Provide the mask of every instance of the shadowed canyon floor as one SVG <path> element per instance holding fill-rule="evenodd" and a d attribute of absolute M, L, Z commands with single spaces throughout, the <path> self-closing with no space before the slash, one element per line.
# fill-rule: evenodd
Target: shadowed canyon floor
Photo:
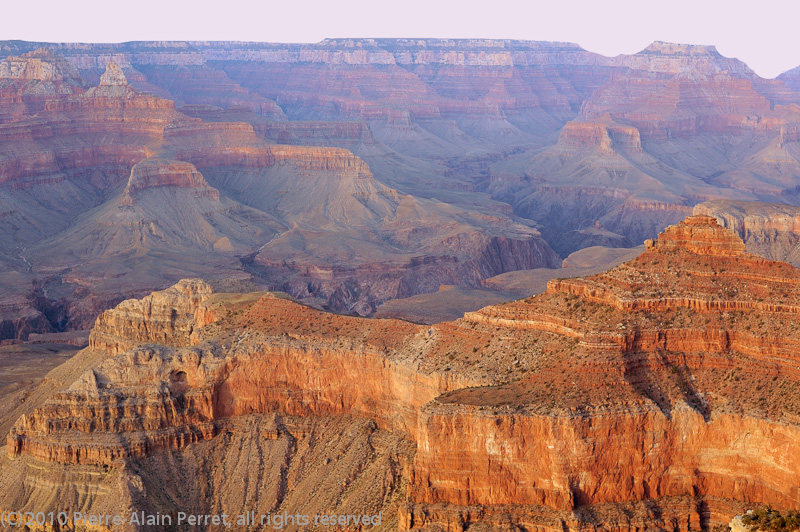
<path fill-rule="evenodd" d="M 467 313 L 462 319 L 430 326 L 389 319 L 368 319 L 330 314 L 302 305 L 283 293 L 220 293 L 205 281 L 187 280 L 142 299 L 127 301 L 98 317 L 88 347 L 46 377 L 49 388 L 37 390 L 18 410 L 0 464 L 0 508 L 46 511 L 58 508 L 99 513 L 213 511 L 384 512 L 387 529 L 466 530 L 697 530 L 722 523 L 758 502 L 789 509 L 800 505 L 800 402 L 798 372 L 800 269 L 746 253 L 744 241 L 713 218 L 699 214 L 665 230 L 640 256 L 602 273 L 583 278 L 553 279 L 544 294 Z"/>

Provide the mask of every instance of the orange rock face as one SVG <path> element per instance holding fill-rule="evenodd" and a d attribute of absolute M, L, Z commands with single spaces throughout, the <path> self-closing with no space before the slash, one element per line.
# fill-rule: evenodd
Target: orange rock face
<path fill-rule="evenodd" d="M 155 343 L 167 346 L 190 345 L 193 331 L 213 322 L 216 316 L 203 304 L 213 291 L 207 283 L 200 281 L 182 281 L 164 291 L 154 293 L 140 300 L 126 300 L 114 309 L 105 312 L 99 316 L 90 336 L 90 348 L 106 351 L 111 356 L 127 351 L 137 345 Z"/>
<path fill-rule="evenodd" d="M 349 412 L 373 418 L 384 428 L 413 434 L 420 406 L 447 390 L 481 384 L 480 380 L 442 372 L 416 373 L 413 361 L 387 351 L 401 342 L 421 343 L 425 334 L 422 327 L 392 320 L 371 321 L 324 314 L 267 294 L 245 308 L 247 314 L 231 323 L 258 325 L 250 331 L 241 331 L 214 347 L 198 343 L 211 323 L 230 315 L 232 310 L 216 306 L 208 285 L 200 281 L 183 281 L 174 287 L 139 300 L 128 300 L 101 315 L 90 337 L 90 347 L 114 355 L 40 410 L 20 422 L 13 437 L 14 452 L 63 463 L 109 463 L 118 458 L 144 457 L 154 449 L 178 448 L 216 435 L 215 422 L 234 416 L 278 410 L 299 415 L 333 415 Z M 278 332 L 293 323 L 291 337 Z M 90 421 L 101 410 L 103 422 Z M 59 411 L 71 413 L 57 422 Z M 68 435 L 74 431 L 82 434 L 77 440 Z M 187 348 L 168 349 L 147 344 Z"/>
<path fill-rule="evenodd" d="M 105 463 L 133 457 L 144 459 L 159 449 L 180 448 L 215 436 L 222 419 L 275 411 L 299 416 L 354 414 L 375 419 L 380 427 L 404 434 L 416 443 L 415 461 L 407 467 L 408 499 L 400 513 L 401 529 L 437 526 L 456 531 L 476 522 L 495 523 L 501 514 L 516 524 L 539 522 L 538 529 L 610 527 L 621 530 L 655 526 L 687 530 L 727 520 L 745 504 L 766 503 L 785 508 L 800 505 L 800 432 L 798 382 L 800 270 L 746 254 L 739 238 L 707 216 L 694 216 L 662 233 L 642 256 L 602 274 L 583 279 L 552 281 L 543 295 L 467 314 L 462 320 L 426 327 L 393 320 L 369 320 L 325 314 L 273 295 L 213 294 L 203 282 L 187 281 L 142 300 L 125 302 L 99 318 L 90 345 L 113 355 L 43 407 L 19 420 L 8 438 L 8 452 L 66 464 Z"/>
<path fill-rule="evenodd" d="M 719 226 L 715 218 L 704 215 L 697 215 L 688 218 L 676 226 L 670 226 L 659 237 L 656 241 L 645 241 L 647 251 L 666 252 L 682 250 L 701 255 L 718 256 L 734 256 L 743 254 L 745 250 L 745 243 L 736 234 Z"/>
<path fill-rule="evenodd" d="M 458 499 L 462 505 L 519 502 L 569 509 L 583 505 L 664 497 L 692 492 L 747 501 L 770 499 L 783 506 L 798 505 L 796 483 L 786 476 L 785 466 L 797 460 L 799 431 L 793 412 L 796 397 L 787 401 L 752 391 L 724 382 L 744 367 L 743 355 L 758 382 L 800 378 L 794 366 L 798 347 L 795 298 L 798 278 L 793 267 L 745 255 L 742 241 L 707 217 L 698 216 L 667 229 L 645 255 L 604 274 L 581 280 L 550 281 L 548 294 L 528 304 L 512 304 L 468 314 L 465 320 L 475 323 L 558 335 L 576 341 L 564 359 L 531 377 L 494 391 L 466 390 L 446 394 L 429 405 L 417 457 L 421 501 Z M 668 369 L 675 374 L 688 371 L 677 383 L 678 397 L 666 390 L 671 379 L 661 372 Z M 467 427 L 475 427 L 474 441 L 454 447 L 454 440 L 469 433 Z M 752 416 L 758 405 L 775 416 L 765 420 Z M 487 469 L 506 481 L 497 483 L 484 476 Z M 746 443 L 743 434 L 758 435 L 759 443 Z M 755 314 L 761 320 L 755 328 L 750 322 Z M 466 489 L 481 484 L 486 490 Z"/>

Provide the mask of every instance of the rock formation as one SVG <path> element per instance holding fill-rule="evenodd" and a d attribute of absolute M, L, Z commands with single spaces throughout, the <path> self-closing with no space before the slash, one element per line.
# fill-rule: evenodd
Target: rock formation
<path fill-rule="evenodd" d="M 193 330 L 201 328 L 214 321 L 213 314 L 204 303 L 214 291 L 211 286 L 205 282 L 184 280 L 164 291 L 154 293 L 140 300 L 133 299 L 124 301 L 112 310 L 106 311 L 99 316 L 90 336 L 90 348 L 104 351 L 111 356 L 127 351 L 138 345 L 158 343 L 167 346 L 182 346 L 191 344 Z"/>
<path fill-rule="evenodd" d="M 747 250 L 751 253 L 775 260 L 784 261 L 796 266 L 800 265 L 800 210 L 796 206 L 774 203 L 723 201 L 702 202 L 694 208 L 695 214 L 703 214 L 714 217 L 724 226 L 734 231 L 745 243 Z"/>
<path fill-rule="evenodd" d="M 650 239 L 691 212 L 694 205 L 710 199 L 798 201 L 800 96 L 782 81 L 761 79 L 740 61 L 723 57 L 712 47 L 657 42 L 636 54 L 607 58 L 566 43 L 431 39 L 340 39 L 311 44 L 172 42 L 79 45 L 3 42 L 9 54 L 0 71 L 0 187 L 0 260 L 14 274 L 0 279 L 10 299 L 3 304 L 7 334 L 23 338 L 32 329 L 88 328 L 98 313 L 128 297 L 140 297 L 186 276 L 238 276 L 336 311 L 371 315 L 384 301 L 437 291 L 442 284 L 475 289 L 488 277 L 519 269 L 558 266 L 562 258 L 587 246 L 626 247 Z M 50 307 L 66 309 L 66 324 L 35 321 L 35 298 L 46 298 Z M 181 214 L 162 207 L 168 199 L 181 197 Z M 200 253 L 214 254 L 204 269 Z M 122 253 L 123 242 L 139 251 Z"/>
<path fill-rule="evenodd" d="M 68 97 L 79 94 L 85 89 L 87 84 L 81 77 L 76 66 L 45 48 L 41 48 L 18 56 L 10 56 L 0 63 L 0 123 L 15 121 L 42 110 L 48 100 Z"/>
<path fill-rule="evenodd" d="M 731 231 L 721 227 L 713 217 L 704 215 L 695 215 L 681 222 L 676 226 L 670 226 L 655 241 L 651 240 L 645 241 L 645 246 L 648 251 L 667 253 L 681 250 L 685 250 L 696 254 L 714 256 L 734 256 L 741 255 L 745 250 L 745 245 L 741 238 Z"/>
<path fill-rule="evenodd" d="M 46 293 L 49 286 L 64 299 L 47 304 L 66 308 L 66 325 L 33 319 L 39 313 L 32 304 L 17 301 L 40 296 L 20 293 L 19 279 L 0 280 L 10 291 L 3 337 L 25 338 L 29 332 L 48 332 L 62 328 L 87 328 L 97 314 L 128 296 L 141 296 L 187 275 L 230 277 L 260 276 L 262 282 L 301 297 L 322 298 L 334 310 L 369 314 L 386 299 L 435 290 L 444 283 L 478 284 L 484 277 L 516 268 L 558 265 L 558 260 L 536 230 L 510 220 L 506 214 L 489 217 L 400 194 L 375 177 L 366 161 L 343 148 L 275 145 L 264 140 L 248 122 L 204 122 L 176 111 L 173 102 L 134 90 L 117 62 L 109 61 L 96 86 L 71 97 L 48 99 L 39 113 L 5 126 L 1 130 L 0 181 L 9 185 L 0 194 L 4 215 L 14 222 L 2 237 L 7 260 Z M 413 230 L 409 223 L 443 223 L 449 232 Z M 313 200 L 303 196 L 314 181 L 317 192 Z M 65 61 L 48 52 L 36 52 L 54 62 Z M 318 278 L 321 271 L 338 271 L 336 276 Z M 76 259 L 64 267 L 67 255 Z M 296 247 L 297 238 L 308 243 Z M 18 224 L 24 231 L 9 230 Z"/>
<path fill-rule="evenodd" d="M 179 161 L 172 161 L 150 158 L 138 163 L 132 168 L 130 177 L 123 194 L 124 201 L 133 202 L 138 192 L 155 187 L 172 187 L 192 189 L 198 197 L 210 197 L 219 201 L 219 192 L 208 185 L 200 172 L 190 163 Z"/>
<path fill-rule="evenodd" d="M 65 82 L 77 87 L 84 86 L 84 82 L 81 78 L 77 68 L 65 59 L 45 48 L 41 48 L 17 57 L 7 57 L 0 65 L 0 78 L 7 80 L 12 80 L 50 82 Z"/>
<path fill-rule="evenodd" d="M 747 504 L 766 503 L 786 509 L 800 504 L 797 484 L 800 449 L 798 378 L 800 269 L 745 253 L 741 239 L 701 214 L 667 229 L 637 258 L 596 276 L 550 282 L 546 294 L 469 313 L 463 319 L 427 327 L 394 320 L 373 320 L 325 314 L 274 294 L 214 294 L 205 283 L 189 280 L 139 301 L 128 301 L 102 315 L 92 333 L 91 348 L 104 352 L 104 360 L 38 409 L 18 419 L 8 438 L 9 463 L 33 459 L 65 464 L 67 469 L 103 463 L 115 469 L 135 458 L 146 475 L 170 453 L 188 453 L 219 440 L 235 420 L 278 413 L 298 419 L 350 415 L 372 419 L 380 430 L 403 435 L 417 444 L 413 461 L 407 461 L 405 502 L 394 509 L 401 529 L 436 527 L 461 531 L 474 524 L 528 526 L 534 522 L 543 530 L 659 527 L 686 530 L 727 522 Z M 284 430 L 275 424 L 265 438 L 280 438 Z"/>
<path fill-rule="evenodd" d="M 115 62 L 109 62 L 106 68 L 106 70 L 100 78 L 100 87 L 117 86 L 124 86 L 128 84 L 125 76 L 121 68 Z"/>

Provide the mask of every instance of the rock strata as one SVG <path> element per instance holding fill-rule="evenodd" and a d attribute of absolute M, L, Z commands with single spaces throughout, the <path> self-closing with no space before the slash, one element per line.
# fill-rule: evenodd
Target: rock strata
<path fill-rule="evenodd" d="M 745 245 L 741 238 L 720 226 L 714 217 L 703 215 L 695 215 L 686 219 L 675 226 L 670 226 L 655 241 L 651 240 L 645 241 L 647 251 L 666 252 L 683 250 L 696 254 L 714 256 L 733 256 L 740 255 L 745 252 Z"/>
<path fill-rule="evenodd" d="M 748 252 L 774 260 L 786 261 L 795 266 L 800 265 L 800 208 L 792 205 L 771 203 L 726 201 L 717 200 L 702 203 L 694 207 L 694 213 L 712 216 L 722 225 L 734 231 L 745 243 Z"/>
<path fill-rule="evenodd" d="M 392 320 L 367 320 L 327 315 L 268 294 L 242 307 L 234 296 L 232 307 L 213 295 L 205 282 L 185 280 L 169 289 L 138 300 L 128 300 L 101 315 L 90 337 L 90 348 L 105 351 L 111 358 L 87 373 L 75 384 L 18 424 L 13 437 L 13 453 L 30 455 L 42 460 L 76 464 L 110 464 L 121 458 L 144 458 L 155 449 L 181 449 L 191 443 L 212 438 L 218 433 L 220 420 L 252 413 L 263 413 L 276 409 L 295 415 L 333 415 L 351 413 L 374 418 L 382 428 L 414 434 L 419 407 L 446 390 L 481 384 L 480 380 L 439 371 L 416 373 L 413 361 L 393 352 L 395 342 L 408 341 L 416 345 L 422 341 L 423 327 Z M 218 345 L 198 344 L 215 321 L 226 318 L 230 324 L 260 323 L 254 330 L 241 329 Z M 297 325 L 289 337 L 277 332 L 292 321 Z M 81 434 L 76 441 L 70 435 L 75 429 Z M 91 421 L 99 411 L 103 421 Z M 287 389 L 297 390 L 289 399 Z"/>
<path fill-rule="evenodd" d="M 130 177 L 123 194 L 122 202 L 129 204 L 133 202 L 135 197 L 140 191 L 160 187 L 171 187 L 191 189 L 199 197 L 209 197 L 215 200 L 219 200 L 219 192 L 208 184 L 200 172 L 190 163 L 166 160 L 155 158 L 151 158 L 138 163 L 132 168 Z"/>
<path fill-rule="evenodd" d="M 55 54 L 45 47 L 22 55 L 9 57 L 0 63 L 0 123 L 17 121 L 42 110 L 50 99 L 67 98 L 82 93 L 88 84 L 80 75 L 78 69 L 64 58 Z"/>
<path fill-rule="evenodd" d="M 257 277 L 266 286 L 318 301 L 327 309 L 370 315 L 388 299 L 433 292 L 443 283 L 477 287 L 486 277 L 519 268 L 556 266 L 570 253 L 587 246 L 631 246 L 654 236 L 708 198 L 774 199 L 797 204 L 799 95 L 782 81 L 761 79 L 739 60 L 722 57 L 714 47 L 657 42 L 638 53 L 608 59 L 572 44 L 480 39 L 333 39 L 311 44 L 216 42 L 146 42 L 107 44 L 46 44 L 9 41 L 0 44 L 9 56 L 0 66 L 0 213 L 9 231 L 0 235 L 0 260 L 25 279 L 3 282 L 3 289 L 21 297 L 23 286 L 52 284 L 68 309 L 67 328 L 89 328 L 97 312 L 125 298 L 162 288 L 184 276 L 236 273 Z M 153 186 L 118 197 L 138 164 L 149 159 L 191 163 L 209 185 L 178 190 L 192 216 L 156 219 L 173 213 L 154 204 L 179 189 Z M 103 229 L 121 204 L 119 226 L 143 233 L 137 252 L 121 253 L 117 231 L 71 231 L 75 218 Z M 173 266 L 185 257 L 186 249 L 231 253 L 226 265 L 181 269 Z M 163 179 L 186 184 L 198 178 L 188 167 Z M 79 233 L 85 238 L 58 251 L 53 246 Z M 190 234 L 204 235 L 192 246 Z M 10 323 L 21 316 L 0 315 Z M 314 198 L 301 205 L 310 189 Z"/>
<path fill-rule="evenodd" d="M 98 317 L 89 339 L 91 348 L 105 351 L 110 356 L 116 355 L 142 344 L 159 344 L 167 346 L 182 346 L 190 344 L 193 332 L 214 320 L 214 314 L 203 304 L 213 291 L 210 285 L 202 281 L 189 281 L 182 281 L 166 290 L 154 293 L 140 300 L 131 299 L 123 302 L 114 309 L 106 311 Z"/>
<path fill-rule="evenodd" d="M 427 327 L 394 320 L 372 320 L 330 315 L 271 294 L 215 294 L 201 281 L 184 281 L 169 290 L 123 304 L 101 316 L 91 336 L 91 346 L 110 355 L 70 387 L 16 423 L 8 438 L 9 454 L 68 464 L 111 464 L 132 458 L 147 461 L 160 454 L 217 439 L 229 419 L 274 412 L 295 416 L 331 416 L 350 414 L 373 419 L 381 429 L 404 435 L 416 444 L 416 452 L 406 471 L 408 501 L 397 511 L 401 530 L 436 526 L 461 531 L 475 523 L 494 524 L 501 514 L 516 523 L 537 522 L 540 530 L 663 527 L 684 531 L 726 522 L 746 504 L 765 503 L 784 508 L 800 505 L 795 479 L 800 475 L 800 432 L 797 355 L 800 344 L 800 270 L 745 253 L 740 239 L 708 216 L 695 216 L 663 232 L 639 258 L 585 279 L 551 281 L 545 294 L 467 314 L 463 319 Z"/>
<path fill-rule="evenodd" d="M 260 276 L 263 283 L 299 297 L 322 298 L 329 309 L 370 315 L 386 299 L 435 290 L 443 283 L 478 284 L 487 276 L 513 269 L 558 265 L 558 259 L 534 228 L 511 221 L 509 214 L 486 216 L 466 208 L 403 195 L 375 175 L 367 161 L 345 148 L 329 146 L 297 146 L 267 142 L 249 122 L 205 121 L 175 111 L 175 102 L 136 90 L 129 82 L 141 78 L 124 57 L 105 55 L 97 87 L 45 99 L 35 117 L 26 111 L 18 120 L 0 125 L 0 186 L 0 205 L 8 227 L 28 227 L 0 234 L 0 242 L 27 280 L 4 283 L 10 293 L 1 336 L 24 337 L 27 333 L 90 327 L 97 314 L 127 297 L 137 297 L 189 275 Z M 67 313 L 66 323 L 48 325 L 19 303 L 21 286 L 29 286 L 32 278 L 39 284 L 54 283 Z M 29 63 L 39 61 L 41 68 L 8 66 L 10 90 L 20 82 L 55 82 L 76 70 L 54 68 L 66 61 L 47 52 L 36 52 L 22 59 Z M 369 128 L 363 123 L 328 125 L 321 136 L 352 135 L 369 140 Z M 309 136 L 309 125 L 301 125 L 295 129 L 301 137 Z M 253 120 L 260 132 L 270 130 L 263 121 Z"/>
<path fill-rule="evenodd" d="M 84 84 L 77 68 L 61 56 L 57 55 L 46 48 L 41 48 L 17 57 L 9 57 L 0 63 L 0 78 L 30 81 L 57 82 L 65 81 L 78 87 Z"/>

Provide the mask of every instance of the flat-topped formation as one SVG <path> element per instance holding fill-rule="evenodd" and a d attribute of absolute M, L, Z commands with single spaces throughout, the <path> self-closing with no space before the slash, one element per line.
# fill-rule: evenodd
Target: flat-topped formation
<path fill-rule="evenodd" d="M 128 99 L 133 98 L 155 100 L 159 100 L 149 95 L 141 94 L 134 90 L 128 83 L 127 79 L 122 70 L 115 62 L 111 61 L 106 65 L 106 71 L 102 74 L 99 85 L 88 90 L 85 95 L 88 98 L 97 98 Z"/>
<path fill-rule="evenodd" d="M 208 184 L 203 176 L 193 164 L 187 162 L 156 158 L 149 158 L 138 163 L 132 168 L 130 177 L 121 201 L 127 204 L 133 202 L 136 195 L 145 190 L 161 187 L 167 187 L 189 189 L 198 197 L 210 197 L 219 201 L 219 192 Z"/>

